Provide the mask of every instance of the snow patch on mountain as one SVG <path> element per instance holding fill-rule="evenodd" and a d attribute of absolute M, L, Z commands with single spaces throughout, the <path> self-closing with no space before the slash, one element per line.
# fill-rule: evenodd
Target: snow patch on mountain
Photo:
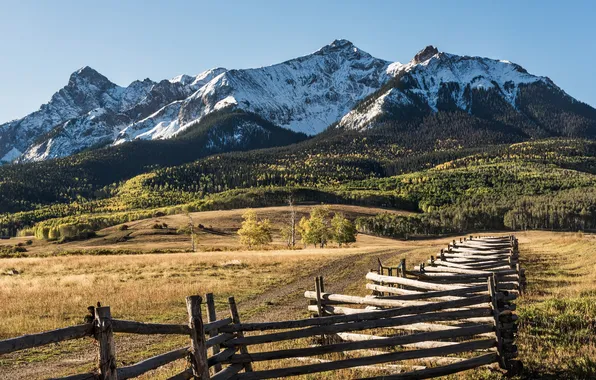
<path fill-rule="evenodd" d="M 242 110 L 256 114 L 277 126 L 312 135 L 317 134 L 337 122 L 340 127 L 364 129 L 393 107 L 407 107 L 421 100 L 436 112 L 441 96 L 450 96 L 458 107 L 466 111 L 471 111 L 469 92 L 475 90 L 497 90 L 514 108 L 520 85 L 542 81 L 555 87 L 549 79 L 531 75 L 519 66 L 510 62 L 477 57 L 459 56 L 440 52 L 432 46 L 423 49 L 409 63 L 390 62 L 373 57 L 346 40 L 336 40 L 311 54 L 270 66 L 243 70 L 210 69 L 197 75 L 180 75 L 171 79 L 154 82 L 148 79 L 133 82 L 127 87 L 118 86 L 90 67 L 84 67 L 72 74 L 68 83 L 37 111 L 21 119 L 0 125 L 0 161 L 34 161 L 70 155 L 85 149 L 99 146 L 120 144 L 137 139 L 169 139 L 194 125 L 211 113 L 225 108 Z M 393 79 L 400 82 L 400 87 L 385 89 L 373 99 L 366 99 Z"/>
<path fill-rule="evenodd" d="M 519 85 L 543 81 L 549 83 L 547 78 L 535 76 L 530 74 L 518 65 L 508 62 L 478 57 L 460 56 L 444 53 L 437 53 L 424 61 L 404 68 L 411 76 L 415 82 L 412 92 L 420 95 L 425 98 L 430 107 L 436 111 L 441 87 L 447 84 L 457 84 L 457 89 L 452 95 L 458 107 L 464 110 L 468 110 L 470 105 L 463 94 L 466 88 L 481 90 L 488 90 L 496 87 L 503 95 L 506 100 L 514 107 L 517 94 L 519 90 Z"/>
<path fill-rule="evenodd" d="M 208 134 L 206 149 L 220 149 L 226 147 L 241 145 L 244 141 L 247 141 L 249 135 L 254 135 L 258 133 L 262 134 L 265 136 L 269 136 L 270 132 L 255 122 L 249 121 L 243 121 L 233 127 L 232 133 L 225 132 L 216 127 L 210 130 Z"/>
<path fill-rule="evenodd" d="M 29 162 L 40 161 L 53 158 L 63 157 L 74 154 L 91 147 L 100 147 L 112 144 L 119 131 L 127 125 L 130 120 L 127 116 L 104 108 L 97 108 L 80 117 L 69 120 L 53 129 L 53 130 L 26 150 L 18 160 L 22 162 Z"/>
<path fill-rule="evenodd" d="M 344 40 L 337 40 L 312 54 L 268 67 L 243 70 L 230 70 L 218 76 L 190 97 L 185 103 L 181 111 L 182 125 L 188 125 L 189 121 L 198 120 L 217 109 L 230 106 L 256 113 L 277 125 L 298 132 L 303 132 L 311 135 L 319 133 L 331 124 L 337 121 L 354 107 L 356 103 L 380 88 L 391 76 L 386 72 L 391 63 L 373 57 L 354 46 L 351 42 Z"/>
<path fill-rule="evenodd" d="M 555 86 L 548 78 L 531 75 L 519 65 L 506 61 L 479 57 L 461 56 L 440 52 L 434 46 L 428 46 L 417 54 L 411 61 L 406 64 L 395 63 L 389 66 L 387 71 L 393 75 L 400 84 L 399 89 L 394 87 L 366 104 L 362 104 L 344 116 L 338 124 L 339 128 L 345 128 L 361 130 L 367 128 L 391 107 L 412 105 L 414 96 L 420 99 L 436 112 L 441 95 L 447 93 L 452 99 L 458 108 L 470 112 L 472 105 L 469 91 L 497 89 L 499 94 L 515 109 L 517 96 L 521 85 L 539 82 L 543 82 L 550 86 Z"/>
<path fill-rule="evenodd" d="M 338 124 L 338 127 L 362 130 L 368 128 L 375 120 L 386 112 L 385 109 L 390 105 L 411 105 L 412 101 L 406 94 L 394 88 L 392 88 L 377 98 L 371 103 L 360 107 L 349 112 L 342 118 Z"/>
<path fill-rule="evenodd" d="M 179 129 L 178 115 L 180 111 L 183 101 L 176 101 L 167 105 L 144 119 L 125 127 L 118 135 L 114 143 L 115 146 L 134 139 L 141 139 L 145 140 L 169 138 L 177 133 Z"/>
<path fill-rule="evenodd" d="M 13 161 L 19 157 L 20 155 L 21 157 L 22 152 L 15 148 L 12 148 L 9 152 L 4 155 L 0 160 L 0 162 L 8 163 Z"/>

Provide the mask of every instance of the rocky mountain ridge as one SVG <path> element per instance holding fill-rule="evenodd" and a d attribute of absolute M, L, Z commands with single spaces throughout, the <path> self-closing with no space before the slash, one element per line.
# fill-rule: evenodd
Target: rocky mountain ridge
<path fill-rule="evenodd" d="M 28 162 L 68 156 L 87 149 L 120 144 L 139 139 L 146 140 L 170 139 L 199 124 L 207 115 L 224 110 L 239 110 L 255 114 L 277 126 L 311 135 L 317 135 L 331 125 L 352 130 L 366 130 L 387 119 L 403 119 L 412 114 L 430 114 L 442 111 L 459 111 L 472 115 L 487 114 L 486 107 L 505 108 L 509 118 L 514 114 L 525 122 L 537 124 L 537 129 L 545 129 L 519 97 L 529 87 L 556 94 L 560 114 L 577 101 L 566 94 L 548 78 L 531 75 L 519 65 L 506 61 L 444 53 L 431 45 L 423 49 L 408 63 L 391 62 L 373 57 L 346 40 L 336 40 L 311 54 L 274 65 L 255 69 L 230 70 L 219 68 L 208 70 L 196 76 L 182 75 L 158 82 L 147 79 L 133 82 L 127 87 L 118 86 L 91 68 L 85 67 L 72 74 L 67 85 L 37 111 L 23 118 L 0 125 L 0 162 Z M 592 107 L 580 110 L 582 129 L 593 129 Z"/>

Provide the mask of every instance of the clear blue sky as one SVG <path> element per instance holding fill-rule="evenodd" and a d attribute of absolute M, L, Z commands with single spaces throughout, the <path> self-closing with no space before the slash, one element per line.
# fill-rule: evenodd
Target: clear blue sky
<path fill-rule="evenodd" d="M 337 38 L 349 39 L 364 51 L 388 60 L 406 62 L 420 49 L 431 43 L 446 52 L 506 59 L 520 64 L 532 73 L 547 76 L 571 95 L 596 107 L 596 76 L 594 70 L 596 59 L 596 28 L 594 20 L 596 6 L 594 1 L 485 1 L 481 4 L 477 1 L 333 1 L 329 0 L 273 1 L 244 0 L 202 1 L 103 0 L 99 1 L 0 0 L 0 123 L 25 115 L 49 100 L 52 94 L 66 84 L 70 73 L 88 64 L 121 86 L 148 77 L 154 80 L 170 78 L 182 73 L 195 74 L 212 67 L 241 68 L 264 66 L 309 53 Z"/>

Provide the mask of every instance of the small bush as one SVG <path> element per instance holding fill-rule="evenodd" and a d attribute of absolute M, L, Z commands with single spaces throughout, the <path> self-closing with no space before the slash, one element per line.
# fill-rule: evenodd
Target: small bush
<path fill-rule="evenodd" d="M 122 224 L 119 228 L 120 231 L 125 231 L 129 229 L 129 226 L 125 224 L 123 226 Z"/>
<path fill-rule="evenodd" d="M 158 223 L 156 223 L 151 227 L 154 229 L 162 229 L 162 225 Z"/>
<path fill-rule="evenodd" d="M 179 228 L 178 228 L 176 232 L 179 234 L 184 235 L 189 235 L 190 233 L 190 227 L 188 226 L 183 226 Z"/>
<path fill-rule="evenodd" d="M 27 240 L 25 244 L 30 246 L 31 245 L 33 244 L 33 241 L 31 240 Z"/>

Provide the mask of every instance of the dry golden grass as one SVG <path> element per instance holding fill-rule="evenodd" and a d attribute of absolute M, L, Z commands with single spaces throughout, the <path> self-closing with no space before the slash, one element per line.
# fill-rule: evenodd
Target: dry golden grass
<path fill-rule="evenodd" d="M 10 259 L 0 260 L 0 273 L 7 273 L 14 268 L 19 274 L 0 276 L 0 337 L 5 338 L 11 336 L 56 328 L 80 322 L 86 312 L 86 307 L 99 301 L 111 306 L 115 317 L 148 321 L 170 321 L 184 319 L 184 297 L 193 294 L 202 294 L 215 291 L 220 298 L 235 296 L 238 300 L 290 281 L 336 258 L 358 252 L 354 249 L 309 249 L 293 251 L 250 251 L 202 253 L 110 256 L 80 256 Z"/>
<path fill-rule="evenodd" d="M 231 295 L 241 302 L 261 294 L 265 297 L 276 289 L 310 273 L 328 263 L 366 252 L 372 255 L 389 247 L 395 250 L 395 255 L 388 257 L 386 264 L 397 265 L 402 257 L 406 257 L 409 266 L 423 262 L 447 243 L 448 238 L 404 242 L 361 236 L 353 249 L 322 249 L 210 252 L 139 255 L 44 257 L 0 260 L 0 274 L 15 270 L 20 274 L 0 276 L 0 339 L 80 323 L 88 306 L 100 301 L 111 306 L 114 317 L 143 321 L 184 323 L 186 319 L 184 296 L 215 292 L 219 310 L 223 312 L 226 298 Z M 592 258 L 596 252 L 596 236 L 587 234 L 528 232 L 519 234 L 522 264 L 527 269 L 528 293 L 517 303 L 522 325 L 518 342 L 520 357 L 526 367 L 523 378 L 590 378 L 594 373 L 596 354 L 594 335 L 596 330 L 596 263 Z M 48 369 L 55 375 L 71 374 L 93 369 L 94 350 L 92 340 L 83 340 L 16 353 L 0 359 L 0 378 L 38 378 L 48 374 Z M 118 365 L 131 364 L 139 360 L 187 344 L 185 337 L 150 337 L 117 335 Z M 354 270 L 361 271 L 360 279 L 343 285 L 341 293 L 366 295 L 363 265 L 368 265 L 369 258 L 365 255 L 355 260 L 352 267 L 325 274 L 328 285 L 338 283 Z M 381 374 L 357 369 L 301 377 L 301 379 L 334 379 Z M 165 378 L 185 368 L 185 362 L 175 362 L 142 378 Z M 480 370 L 452 376 L 456 378 L 502 378 L 501 373 Z M 288 319 L 304 316 L 304 311 L 286 310 L 281 302 L 272 308 L 279 311 L 274 319 Z M 241 316 L 246 320 L 258 316 L 267 319 L 270 309 L 260 312 L 261 305 L 254 304 L 252 310 L 240 307 Z M 263 369 L 308 363 L 293 360 L 275 363 L 257 363 L 254 368 Z M 278 349 L 295 347 L 296 342 L 283 342 L 254 349 Z M 224 229 L 224 223 L 235 224 L 226 217 L 212 227 Z M 151 246 L 140 237 L 135 244 Z M 304 346 L 311 343 L 305 340 L 299 343 Z M 31 369 L 41 367 L 37 373 Z"/>
<path fill-rule="evenodd" d="M 596 262 L 594 258 L 596 254 L 596 234 L 567 233 L 529 232 L 517 234 L 520 241 L 521 258 L 523 265 L 527 268 L 528 286 L 527 294 L 518 303 L 520 322 L 520 331 L 518 341 L 520 356 L 526 368 L 524 375 L 529 378 L 582 379 L 596 378 Z"/>

